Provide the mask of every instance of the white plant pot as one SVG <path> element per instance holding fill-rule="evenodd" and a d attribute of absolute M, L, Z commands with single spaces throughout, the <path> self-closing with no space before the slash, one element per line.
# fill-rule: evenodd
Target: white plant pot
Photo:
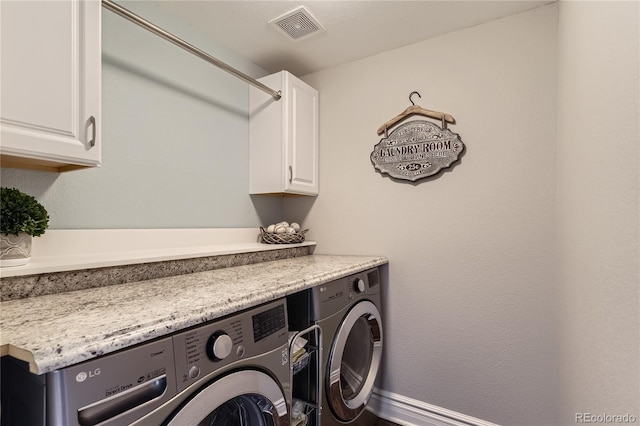
<path fill-rule="evenodd" d="M 0 234 L 0 267 L 8 267 L 26 265 L 30 260 L 31 256 L 32 236 L 28 234 L 23 233 L 16 235 L 10 235 Z"/>

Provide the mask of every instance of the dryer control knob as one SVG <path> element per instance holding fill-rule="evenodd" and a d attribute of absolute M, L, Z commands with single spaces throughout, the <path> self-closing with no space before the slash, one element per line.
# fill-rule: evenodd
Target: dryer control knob
<path fill-rule="evenodd" d="M 355 293 L 361 293 L 365 291 L 366 287 L 365 282 L 360 278 L 355 279 L 353 285 Z"/>
<path fill-rule="evenodd" d="M 207 354 L 210 359 L 214 361 L 218 361 L 224 359 L 229 356 L 232 350 L 233 342 L 229 335 L 221 331 L 219 331 L 211 335 L 208 340 L 207 345 Z"/>

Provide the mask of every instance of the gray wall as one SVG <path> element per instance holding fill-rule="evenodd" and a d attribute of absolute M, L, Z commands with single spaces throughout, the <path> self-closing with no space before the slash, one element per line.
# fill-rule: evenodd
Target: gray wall
<path fill-rule="evenodd" d="M 562 2 L 474 27 L 306 76 L 305 80 L 320 90 L 320 193 L 316 200 L 285 199 L 285 215 L 304 216 L 303 226 L 310 229 L 309 237 L 318 241 L 316 253 L 383 254 L 390 258 L 389 285 L 384 295 L 385 355 L 380 387 L 385 391 L 504 425 L 576 425 L 576 413 L 640 416 L 639 329 L 640 254 L 639 211 L 639 7 L 639 2 Z M 393 181 L 376 173 L 368 157 L 379 138 L 375 129 L 409 105 L 406 96 L 415 89 L 422 93 L 421 106 L 451 113 L 458 121 L 451 127 L 466 143 L 466 155 L 451 171 L 414 185 Z"/>
<path fill-rule="evenodd" d="M 389 286 L 383 296 L 386 331 L 383 372 L 379 385 L 385 391 L 504 425 L 553 425 L 556 401 L 555 338 L 555 233 L 557 5 L 552 5 L 449 34 L 305 76 L 305 80 L 320 91 L 320 192 L 317 200 L 285 199 L 285 214 L 306 217 L 303 223 L 317 243 L 316 253 L 381 254 L 390 257 Z M 368 158 L 379 139 L 377 128 L 410 105 L 407 96 L 416 89 L 423 97 L 414 99 L 423 107 L 451 113 L 458 123 L 449 127 L 461 136 L 467 150 L 460 163 L 440 176 L 414 184 L 394 181 L 377 173 Z"/>
<path fill-rule="evenodd" d="M 640 2 L 568 2 L 560 2 L 559 27 L 559 53 L 558 214 L 560 299 L 563 305 L 560 312 L 562 407 L 562 424 L 574 424 L 574 413 L 632 414 L 640 422 L 640 212 L 640 89 L 639 85 L 640 27 Z"/>
<path fill-rule="evenodd" d="M 282 198 L 248 196 L 248 85 L 103 8 L 102 124 L 103 164 L 100 168 L 59 174 L 2 168 L 1 185 L 16 187 L 35 196 L 49 210 L 51 229 L 92 228 L 141 228 L 254 227 L 282 220 Z M 255 78 L 267 74 L 263 70 L 196 32 L 151 3 L 139 2 L 121 2 L 126 7 Z"/>

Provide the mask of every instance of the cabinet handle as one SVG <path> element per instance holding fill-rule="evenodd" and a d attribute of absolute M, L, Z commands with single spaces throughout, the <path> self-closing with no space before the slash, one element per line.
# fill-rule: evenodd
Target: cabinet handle
<path fill-rule="evenodd" d="M 97 128 L 96 120 L 94 116 L 91 116 L 89 119 L 90 124 L 92 127 L 92 136 L 89 142 L 90 147 L 94 147 L 96 142 L 96 138 Z"/>
<path fill-rule="evenodd" d="M 293 182 L 292 181 L 293 174 L 292 171 L 292 166 L 289 166 L 289 183 Z"/>

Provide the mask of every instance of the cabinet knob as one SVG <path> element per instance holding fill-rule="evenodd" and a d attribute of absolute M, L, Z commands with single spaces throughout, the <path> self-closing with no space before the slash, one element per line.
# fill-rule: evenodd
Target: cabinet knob
<path fill-rule="evenodd" d="M 289 166 L 289 183 L 293 182 L 292 181 L 293 174 L 292 170 L 292 166 Z"/>
<path fill-rule="evenodd" d="M 90 147 L 94 147 L 96 142 L 97 127 L 96 120 L 94 116 L 89 117 L 89 122 L 92 127 L 92 136 L 89 142 Z"/>

